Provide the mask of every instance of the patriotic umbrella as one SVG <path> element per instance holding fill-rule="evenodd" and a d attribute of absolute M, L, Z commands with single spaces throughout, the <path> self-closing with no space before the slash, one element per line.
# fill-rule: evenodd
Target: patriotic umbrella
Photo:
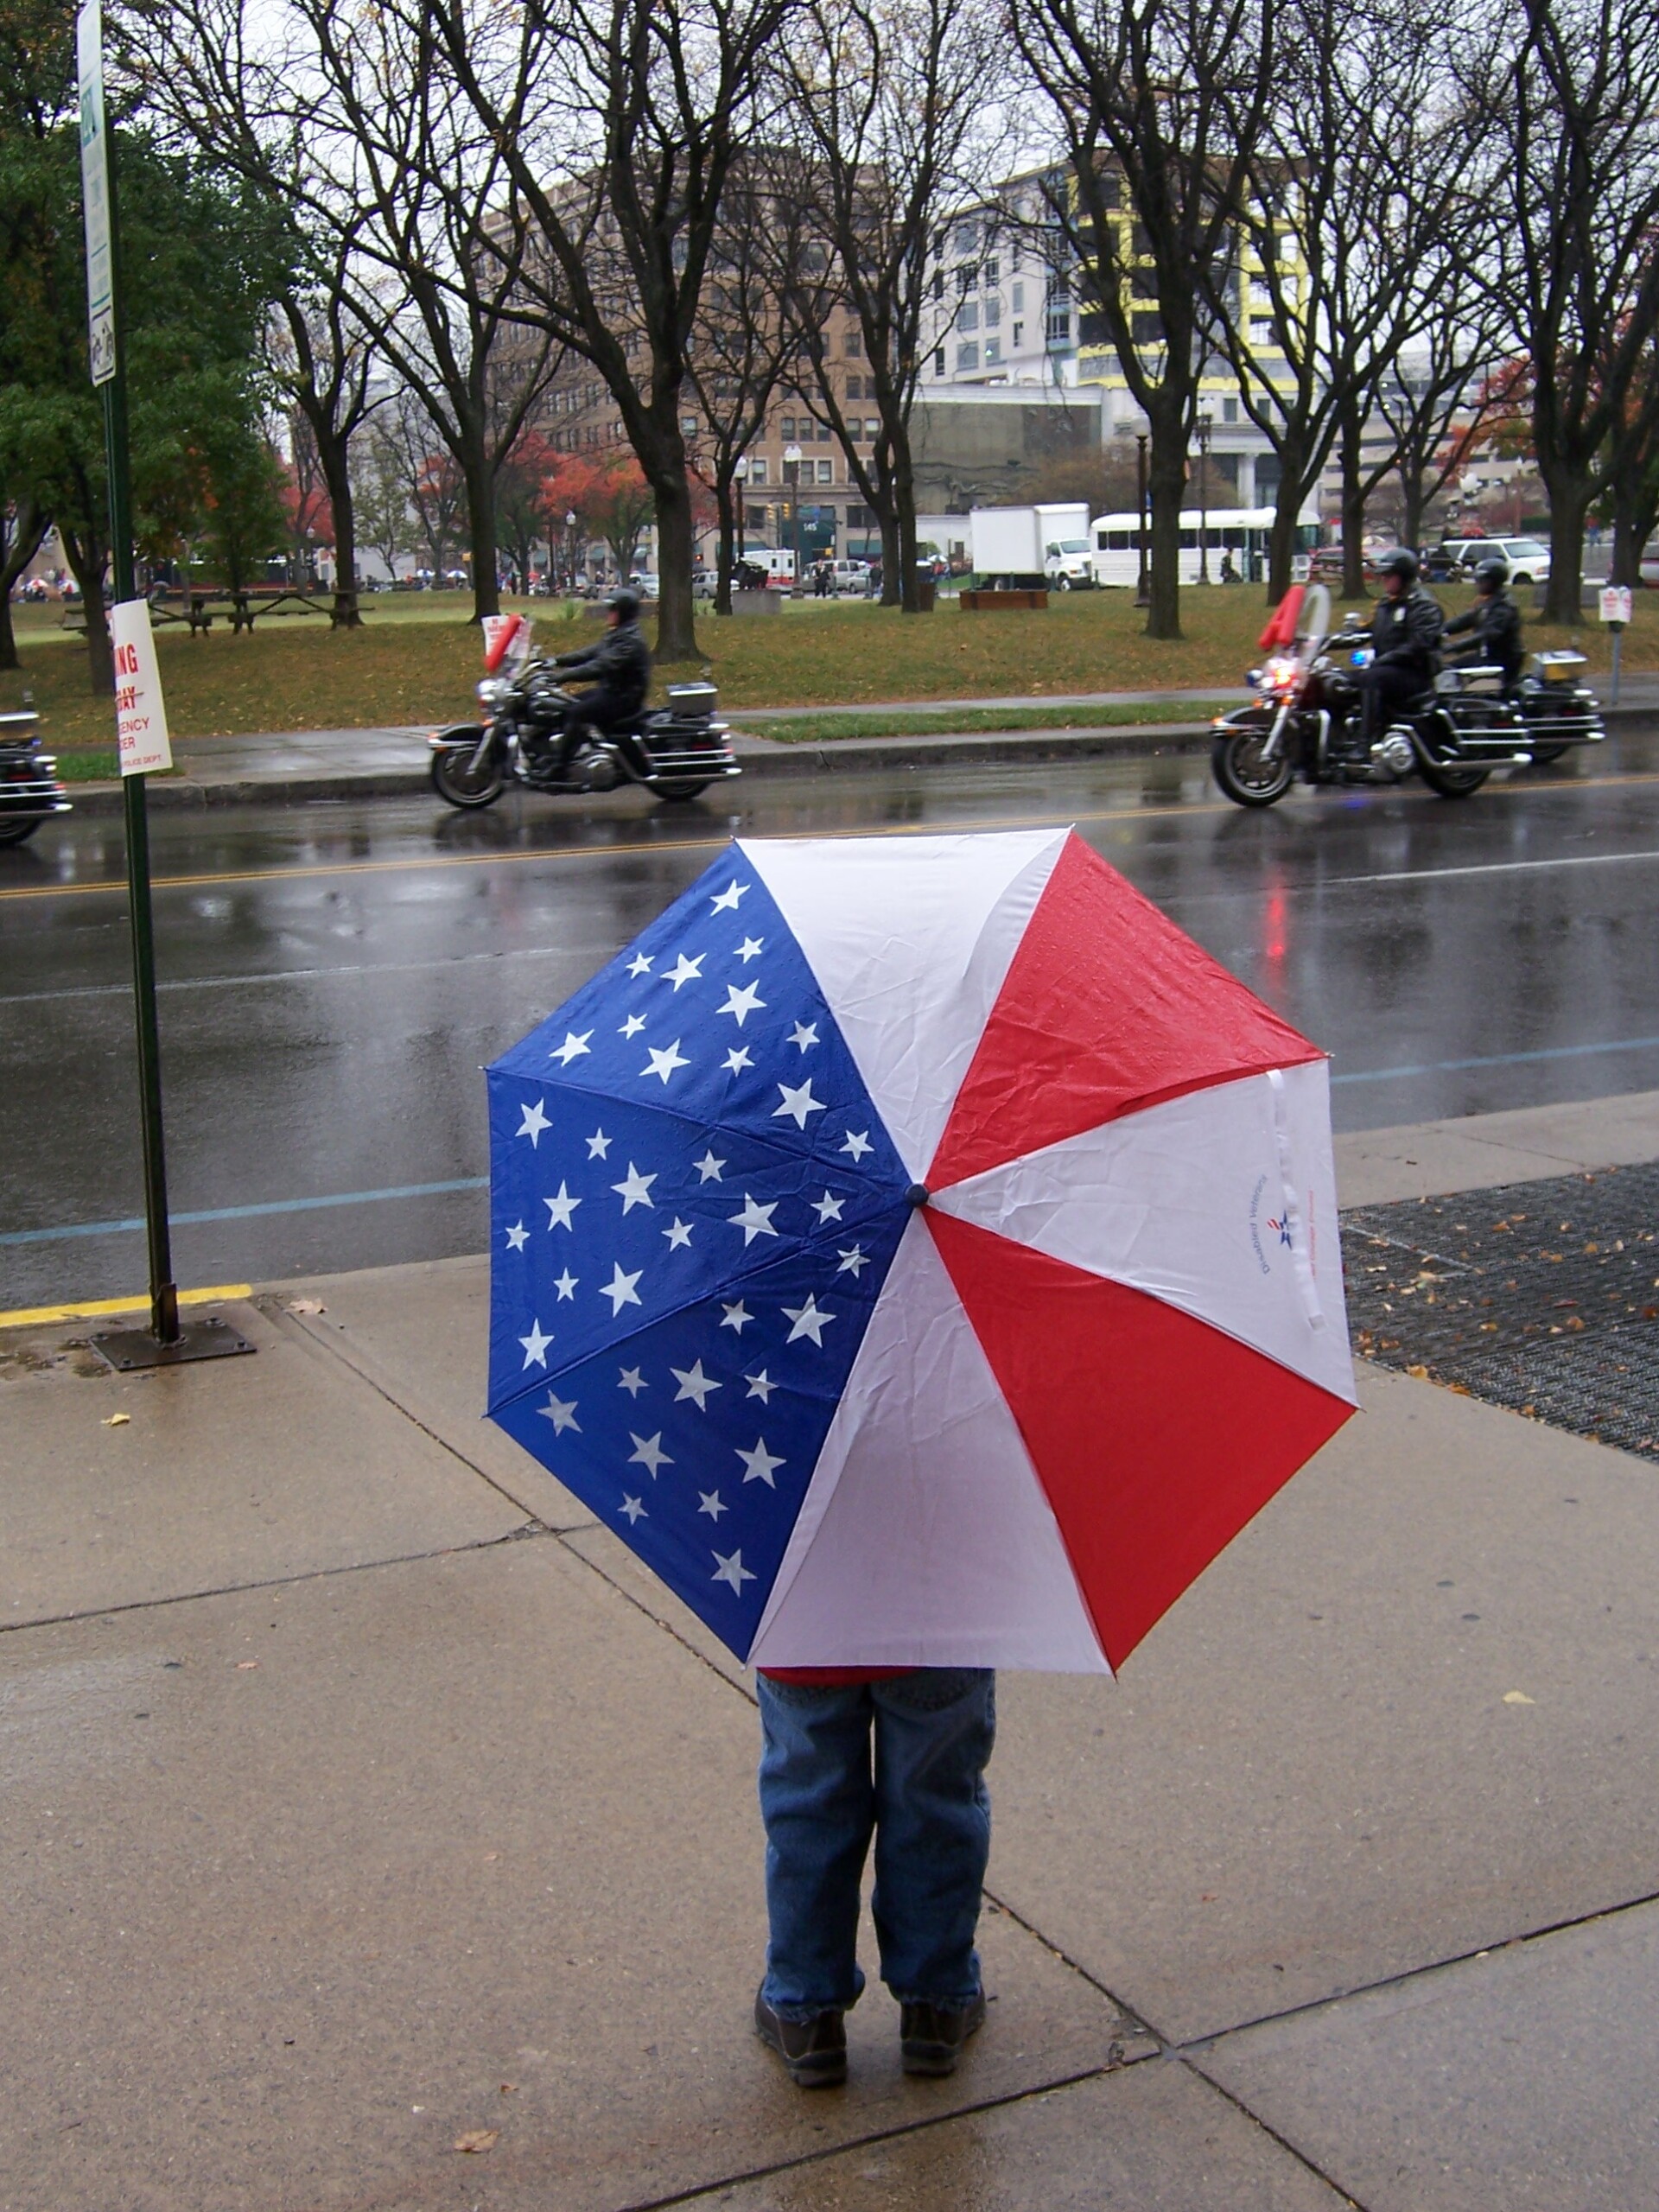
<path fill-rule="evenodd" d="M 735 844 L 652 926 L 489 1071 L 493 1173 L 492 1416 L 622 1537 L 737 1655 L 760 1665 L 992 1664 L 1100 1672 L 1116 1666 L 1190 1582 L 1353 1410 L 1323 1057 L 1068 831 Z"/>

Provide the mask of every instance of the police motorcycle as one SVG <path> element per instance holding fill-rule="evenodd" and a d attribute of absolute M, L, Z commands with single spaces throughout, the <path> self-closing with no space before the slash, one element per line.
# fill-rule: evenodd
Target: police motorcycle
<path fill-rule="evenodd" d="M 1548 678 L 1536 678 L 1546 707 L 1531 718 L 1505 695 L 1501 670 L 1468 665 L 1445 670 L 1372 743 L 1363 740 L 1363 691 L 1353 673 L 1373 658 L 1363 614 L 1350 613 L 1339 632 L 1332 633 L 1329 593 L 1324 586 L 1292 587 L 1262 635 L 1264 664 L 1249 675 L 1255 700 L 1212 721 L 1212 768 L 1222 791 L 1238 805 L 1259 809 L 1279 802 L 1298 779 L 1313 785 L 1391 785 L 1414 772 L 1440 797 L 1461 799 L 1478 790 L 1496 766 L 1531 765 L 1535 738 L 1564 744 L 1576 741 L 1564 731 L 1572 716 L 1555 711 Z"/>
<path fill-rule="evenodd" d="M 728 725 L 716 718 L 717 688 L 706 683 L 669 685 L 666 709 L 642 710 L 634 728 L 607 733 L 583 727 L 567 768 L 556 778 L 540 772 L 535 763 L 550 756 L 569 707 L 580 708 L 580 696 L 561 687 L 546 660 L 535 651 L 529 619 L 515 614 L 491 619 L 486 625 L 486 675 L 476 688 L 486 720 L 449 726 L 429 734 L 430 779 L 436 794 L 452 806 L 470 810 L 491 806 L 511 784 L 564 795 L 607 791 L 632 782 L 667 802 L 690 802 L 718 780 L 741 773 L 729 743 Z"/>
<path fill-rule="evenodd" d="M 1573 747 L 1604 741 L 1606 734 L 1599 703 L 1581 677 L 1587 658 L 1575 650 L 1560 649 L 1535 652 L 1512 697 L 1533 764 L 1544 765 L 1557 760 Z"/>
<path fill-rule="evenodd" d="M 47 818 L 72 810 L 66 788 L 57 777 L 55 759 L 41 752 L 36 729 L 38 716 L 31 711 L 0 713 L 0 847 L 20 843 L 29 838 Z"/>

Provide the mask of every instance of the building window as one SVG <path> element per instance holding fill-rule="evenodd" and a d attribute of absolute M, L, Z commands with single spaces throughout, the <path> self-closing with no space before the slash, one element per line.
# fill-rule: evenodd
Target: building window
<path fill-rule="evenodd" d="M 985 343 L 984 351 L 984 364 L 988 367 L 998 365 L 1001 359 L 1000 340 L 994 339 L 988 339 Z"/>
<path fill-rule="evenodd" d="M 819 459 L 817 464 L 817 480 L 819 485 L 830 485 L 833 481 L 833 461 L 828 459 Z"/>
<path fill-rule="evenodd" d="M 679 425 L 682 435 L 687 436 L 696 435 L 698 427 L 697 419 L 695 416 L 681 417 Z"/>
<path fill-rule="evenodd" d="M 768 461 L 763 457 L 757 457 L 750 461 L 748 480 L 751 484 L 756 486 L 766 486 L 768 480 Z"/>
<path fill-rule="evenodd" d="M 874 521 L 874 512 L 868 506 L 855 503 L 849 505 L 847 512 L 847 525 L 849 530 L 865 531 L 872 527 Z"/>
<path fill-rule="evenodd" d="M 880 427 L 879 418 L 864 418 L 864 435 L 867 441 L 874 442 L 879 437 Z M 942 353 L 938 358 L 942 361 L 943 358 Z"/>
<path fill-rule="evenodd" d="M 1001 318 L 1001 302 L 999 295 L 992 292 L 984 301 L 983 311 L 984 323 L 987 329 L 999 327 Z"/>
<path fill-rule="evenodd" d="M 957 369 L 958 374 L 974 372 L 979 368 L 979 347 L 976 341 L 958 345 L 957 358 Z"/>
<path fill-rule="evenodd" d="M 979 327 L 979 307 L 977 302 L 965 302 L 958 310 L 957 327 L 958 331 L 964 334 L 976 332 Z"/>
<path fill-rule="evenodd" d="M 826 421 L 817 423 L 815 432 L 817 442 L 829 443 L 832 442 L 833 433 L 830 425 Z"/>
<path fill-rule="evenodd" d="M 1154 311 L 1145 310 L 1134 313 L 1131 317 L 1131 335 L 1135 346 L 1155 346 L 1163 343 L 1164 333 L 1161 315 Z"/>
<path fill-rule="evenodd" d="M 956 271 L 957 292 L 963 296 L 976 288 L 978 275 L 977 265 L 970 263 L 958 265 Z"/>
<path fill-rule="evenodd" d="M 1227 397 L 1223 400 L 1223 420 L 1224 423 L 1236 424 L 1239 419 L 1239 403 L 1236 397 Z"/>
<path fill-rule="evenodd" d="M 942 346 L 935 349 L 933 356 L 933 373 L 938 377 L 944 377 L 946 372 L 946 361 L 945 350 Z"/>
<path fill-rule="evenodd" d="M 987 259 L 983 272 L 984 281 L 987 285 L 995 285 L 1000 281 L 1000 266 L 997 258 L 994 257 Z"/>
<path fill-rule="evenodd" d="M 1014 350 L 1017 352 L 1022 347 L 1024 341 L 1024 324 L 1020 321 L 1015 321 L 1013 326 L 1012 343 Z"/>
<path fill-rule="evenodd" d="M 940 268 L 935 270 L 932 279 L 932 297 L 937 302 L 944 300 L 946 287 L 945 271 Z"/>
<path fill-rule="evenodd" d="M 862 335 L 861 331 L 849 328 L 843 333 L 843 351 L 847 359 L 861 359 L 863 353 Z"/>
<path fill-rule="evenodd" d="M 785 416 L 781 418 L 780 428 L 780 435 L 785 442 L 794 442 L 796 435 L 796 418 L 791 416 Z"/>
<path fill-rule="evenodd" d="M 1071 320 L 1069 306 L 1060 306 L 1049 308 L 1046 320 L 1046 340 L 1050 346 L 1070 345 Z"/>
<path fill-rule="evenodd" d="M 1272 347 L 1275 342 L 1274 324 L 1271 318 L 1252 318 L 1249 326 L 1249 339 L 1253 347 Z"/>
<path fill-rule="evenodd" d="M 955 235 L 955 248 L 957 254 L 971 254 L 976 249 L 978 240 L 978 226 L 975 220 L 969 219 L 957 222 Z"/>
<path fill-rule="evenodd" d="M 1018 315 L 1023 313 L 1025 302 L 1025 288 L 1022 282 L 1015 281 L 1012 288 L 1012 308 L 1014 314 Z"/>

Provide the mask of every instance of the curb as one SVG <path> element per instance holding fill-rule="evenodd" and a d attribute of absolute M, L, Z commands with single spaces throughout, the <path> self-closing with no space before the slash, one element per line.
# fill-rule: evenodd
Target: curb
<path fill-rule="evenodd" d="M 733 732 L 745 780 L 790 779 L 810 775 L 980 764 L 995 766 L 1203 753 L 1210 745 L 1211 724 L 1204 721 L 950 736 L 851 739 L 785 746 L 749 733 Z M 431 791 L 428 773 L 424 766 L 286 778 L 162 779 L 149 783 L 149 806 L 170 810 L 424 796 Z M 69 786 L 74 811 L 87 819 L 121 812 L 121 785 L 112 781 Z M 1659 709 L 1649 706 L 1603 709 L 1611 737 L 1659 734 Z"/>

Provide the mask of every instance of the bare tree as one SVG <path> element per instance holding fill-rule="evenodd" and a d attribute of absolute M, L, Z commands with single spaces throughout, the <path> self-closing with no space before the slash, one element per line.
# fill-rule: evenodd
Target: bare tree
<path fill-rule="evenodd" d="M 1199 384 L 1215 337 L 1212 301 L 1231 258 L 1254 154 L 1275 92 L 1277 0 L 1010 0 L 1013 34 L 1057 125 L 1068 158 L 1048 190 L 1050 219 L 1077 264 L 1077 281 L 1148 425 L 1150 518 L 1148 635 L 1179 637 L 1179 524 Z"/>
<path fill-rule="evenodd" d="M 923 365 L 923 334 L 929 319 L 930 247 L 943 202 L 973 192 L 991 172 L 995 154 L 984 120 L 1005 74 L 1006 33 L 997 12 L 978 0 L 810 0 L 782 55 L 813 227 L 834 252 L 836 288 L 859 340 L 863 399 L 855 412 L 848 406 L 846 365 L 834 366 L 818 272 L 798 270 L 790 302 L 799 346 L 796 382 L 840 443 L 850 475 L 878 522 L 883 545 L 883 601 L 914 612 L 919 607 L 911 419 Z M 874 404 L 880 431 L 873 442 L 863 439 L 864 403 Z"/>
<path fill-rule="evenodd" d="M 1579 620 L 1586 514 L 1611 479 L 1617 442 L 1659 321 L 1659 16 L 1649 0 L 1528 0 L 1510 16 L 1483 15 L 1478 36 L 1459 42 L 1453 59 L 1466 105 L 1488 149 L 1473 181 L 1483 207 L 1497 212 L 1498 243 L 1475 258 L 1533 365 L 1532 443 L 1550 506 L 1552 556 L 1545 619 L 1567 624 Z"/>

